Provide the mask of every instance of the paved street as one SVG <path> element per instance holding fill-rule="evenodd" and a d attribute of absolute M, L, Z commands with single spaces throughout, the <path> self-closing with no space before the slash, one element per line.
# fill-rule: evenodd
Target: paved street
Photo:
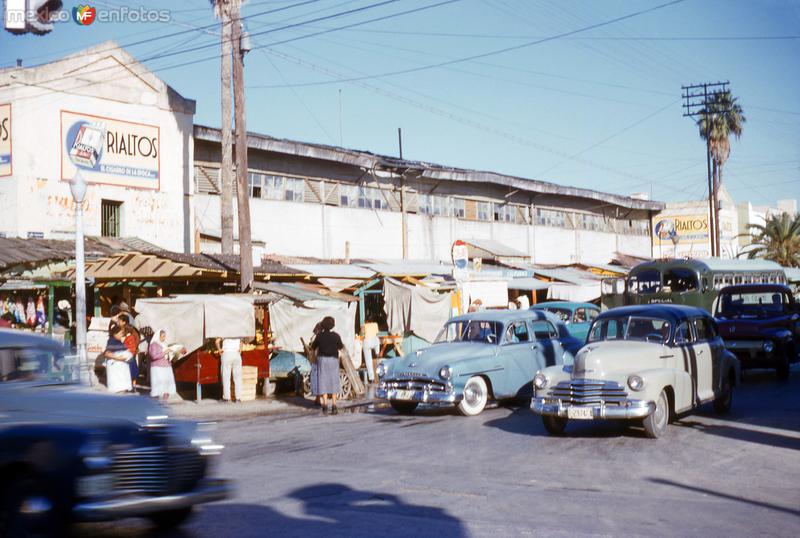
<path fill-rule="evenodd" d="M 614 423 L 570 424 L 565 437 L 548 437 L 538 419 L 525 408 L 501 405 L 476 418 L 461 418 L 453 410 L 428 409 L 411 416 L 399 416 L 389 409 L 366 407 L 333 418 L 305 411 L 224 421 L 219 427 L 219 438 L 228 446 L 218 473 L 237 482 L 238 494 L 228 502 L 207 506 L 184 528 L 184 536 L 572 536 L 735 535 L 796 536 L 800 520 L 800 371 L 794 370 L 790 383 L 780 384 L 770 372 L 748 372 L 729 416 L 717 418 L 709 408 L 683 418 L 671 426 L 667 438 L 649 441 L 638 428 L 625 429 Z M 110 525 L 77 527 L 76 532 L 115 536 L 145 536 L 150 532 L 145 523 L 132 520 Z"/>

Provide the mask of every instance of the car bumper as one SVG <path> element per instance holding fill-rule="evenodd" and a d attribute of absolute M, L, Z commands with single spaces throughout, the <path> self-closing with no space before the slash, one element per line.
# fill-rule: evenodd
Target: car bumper
<path fill-rule="evenodd" d="M 199 504 L 221 500 L 227 498 L 232 490 L 229 481 L 218 479 L 208 479 L 203 481 L 193 491 L 184 493 L 151 497 L 147 496 L 138 496 L 104 500 L 83 502 L 73 507 L 72 514 L 74 520 L 83 522 L 104 521 L 122 518 L 142 516 L 154 513 L 184 508 Z"/>
<path fill-rule="evenodd" d="M 726 342 L 726 349 L 737 357 L 740 361 L 743 368 L 755 368 L 769 366 L 779 363 L 784 357 L 779 351 L 778 344 L 774 344 L 772 350 L 768 352 L 763 349 L 764 341 L 757 340 L 755 341 L 734 341 Z"/>
<path fill-rule="evenodd" d="M 421 403 L 455 403 L 461 400 L 461 396 L 452 391 L 403 390 L 383 387 L 379 387 L 376 391 L 375 396 L 379 399 L 388 400 L 407 401 Z"/>
<path fill-rule="evenodd" d="M 536 397 L 532 399 L 530 407 L 533 412 L 540 415 L 569 418 L 569 407 L 591 408 L 591 419 L 642 419 L 652 414 L 656 406 L 655 402 L 640 400 L 627 400 L 620 405 L 611 405 L 601 404 L 574 406 L 570 403 L 552 399 Z"/>

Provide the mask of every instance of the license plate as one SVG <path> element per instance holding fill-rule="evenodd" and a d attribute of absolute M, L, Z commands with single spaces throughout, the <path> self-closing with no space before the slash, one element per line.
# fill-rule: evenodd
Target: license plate
<path fill-rule="evenodd" d="M 567 407 L 567 416 L 569 419 L 588 420 L 593 419 L 593 411 L 591 407 Z"/>
<path fill-rule="evenodd" d="M 397 390 L 395 394 L 395 399 L 400 400 L 412 400 L 414 397 L 414 391 L 410 390 Z"/>

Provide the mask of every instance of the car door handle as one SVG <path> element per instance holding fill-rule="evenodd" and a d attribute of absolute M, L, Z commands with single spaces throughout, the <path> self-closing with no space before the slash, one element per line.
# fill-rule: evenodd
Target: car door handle
<path fill-rule="evenodd" d="M 698 355 L 700 355 L 704 354 L 704 350 L 703 349 L 699 349 L 701 350 L 698 350 Z"/>

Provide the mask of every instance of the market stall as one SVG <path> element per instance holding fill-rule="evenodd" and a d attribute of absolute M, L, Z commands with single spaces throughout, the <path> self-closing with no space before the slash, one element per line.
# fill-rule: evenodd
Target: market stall
<path fill-rule="evenodd" d="M 173 366 L 176 382 L 193 383 L 198 386 L 198 400 L 201 396 L 200 386 L 220 383 L 220 355 L 214 351 L 213 341 L 217 338 L 238 338 L 243 340 L 242 365 L 256 368 L 258 381 L 269 379 L 269 339 L 266 333 L 268 325 L 267 301 L 252 295 L 238 294 L 234 295 L 178 295 L 166 298 L 139 299 L 134 306 L 138 313 L 136 324 L 141 328 L 146 326 L 163 328 L 172 336 L 171 340 L 182 345 L 188 352 L 175 361 Z"/>

